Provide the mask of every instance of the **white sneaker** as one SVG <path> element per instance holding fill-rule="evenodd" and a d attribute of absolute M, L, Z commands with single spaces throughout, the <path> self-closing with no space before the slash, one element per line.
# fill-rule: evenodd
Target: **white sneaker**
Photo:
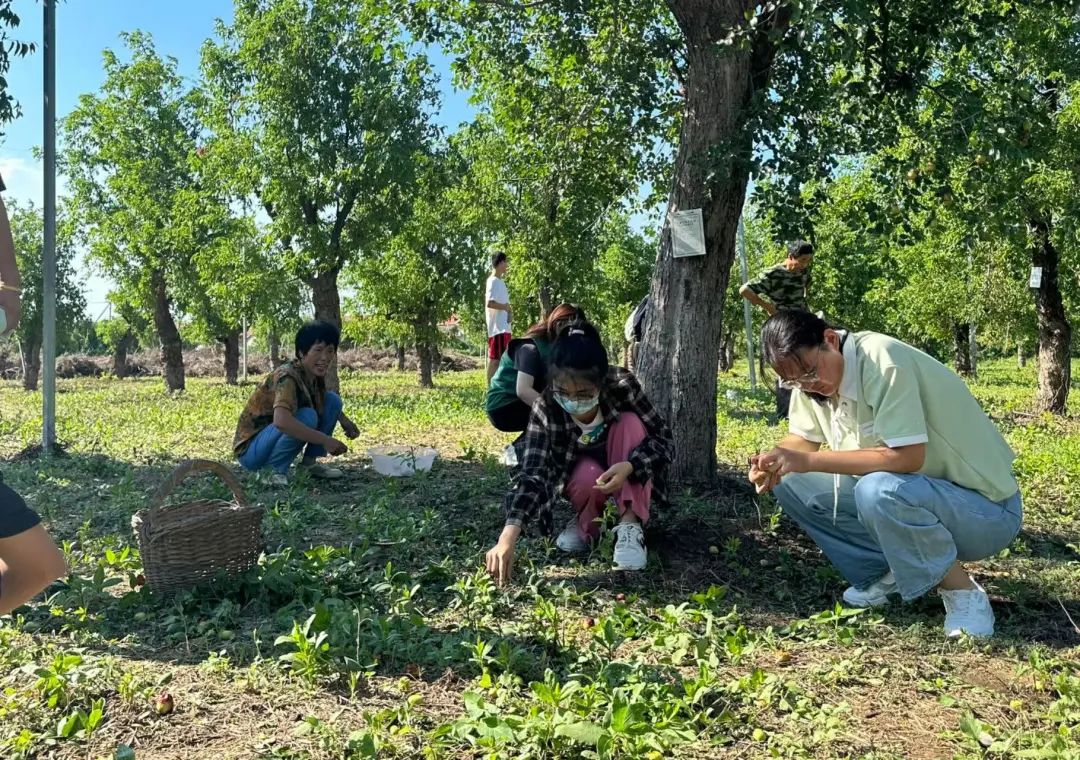
<path fill-rule="evenodd" d="M 637 523 L 628 522 L 619 524 L 613 529 L 617 536 L 614 551 L 614 563 L 615 569 L 626 570 L 641 570 L 645 568 L 647 563 L 647 553 L 642 526 Z"/>
<path fill-rule="evenodd" d="M 963 632 L 974 637 L 991 637 L 994 632 L 995 617 L 988 596 L 982 587 L 973 581 L 974 589 L 952 590 L 939 589 L 939 593 L 944 603 L 946 614 L 944 626 L 946 636 L 951 638 L 960 636 Z"/>
<path fill-rule="evenodd" d="M 270 485 L 276 487 L 287 487 L 289 484 L 289 480 L 287 474 L 275 472 L 270 475 Z"/>
<path fill-rule="evenodd" d="M 585 539 L 581 537 L 578 527 L 576 517 L 572 517 L 557 538 L 555 543 L 558 548 L 563 551 L 569 553 L 580 553 L 588 550 L 588 543 Z"/>
<path fill-rule="evenodd" d="M 505 447 L 498 459 L 499 463 L 507 466 L 514 467 L 518 465 L 518 460 L 517 453 L 512 443 Z"/>
<path fill-rule="evenodd" d="M 893 574 L 891 570 L 865 590 L 859 590 L 852 586 L 845 590 L 843 594 L 843 600 L 849 607 L 864 608 L 882 606 L 889 602 L 888 595 L 899 593 Z"/>

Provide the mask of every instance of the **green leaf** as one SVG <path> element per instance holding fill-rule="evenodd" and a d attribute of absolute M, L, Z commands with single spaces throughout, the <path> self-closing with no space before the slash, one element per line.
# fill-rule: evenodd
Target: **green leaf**
<path fill-rule="evenodd" d="M 575 722 L 557 725 L 555 732 L 557 736 L 563 737 L 580 744 L 595 746 L 604 734 L 604 728 L 596 723 L 588 722 Z"/>

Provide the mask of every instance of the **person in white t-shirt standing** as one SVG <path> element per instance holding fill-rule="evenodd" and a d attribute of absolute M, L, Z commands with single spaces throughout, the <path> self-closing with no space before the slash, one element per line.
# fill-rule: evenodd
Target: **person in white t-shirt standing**
<path fill-rule="evenodd" d="M 486 281 L 485 305 L 488 340 L 488 357 L 487 378 L 489 383 L 497 368 L 500 360 L 509 345 L 511 338 L 511 329 L 510 325 L 512 317 L 508 290 L 503 278 L 508 268 L 508 259 L 506 253 L 500 251 L 492 255 L 492 273 Z"/>

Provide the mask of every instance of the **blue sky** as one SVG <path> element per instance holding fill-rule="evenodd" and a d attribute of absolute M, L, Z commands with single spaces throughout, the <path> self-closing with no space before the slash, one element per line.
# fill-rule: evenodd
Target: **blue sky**
<path fill-rule="evenodd" d="M 159 53 L 177 58 L 181 75 L 197 79 L 201 44 L 214 33 L 215 19 L 231 20 L 233 0 L 65 0 L 58 4 L 56 56 L 57 116 L 62 117 L 74 107 L 80 94 L 97 90 L 102 83 L 101 53 L 106 47 L 119 51 L 123 48 L 119 33 L 140 28 L 152 35 Z M 10 197 L 42 203 L 42 168 L 31 151 L 43 141 L 41 30 L 42 10 L 40 0 L 15 0 L 14 9 L 23 22 L 14 35 L 19 39 L 38 43 L 38 50 L 26 58 L 13 61 L 8 78 L 9 90 L 22 105 L 22 116 L 8 127 L 0 143 L 0 168 Z M 450 84 L 449 61 L 439 53 L 431 58 L 441 77 L 442 109 L 436 121 L 452 128 L 470 119 L 473 111 L 464 92 L 455 92 Z M 105 308 L 109 282 L 88 273 L 81 273 L 91 318 L 96 319 Z"/>

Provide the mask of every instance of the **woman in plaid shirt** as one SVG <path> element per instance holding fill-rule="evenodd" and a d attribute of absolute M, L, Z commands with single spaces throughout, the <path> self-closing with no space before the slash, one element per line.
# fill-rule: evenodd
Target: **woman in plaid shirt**
<path fill-rule="evenodd" d="M 552 533 L 552 507 L 560 490 L 569 499 L 576 513 L 555 541 L 558 547 L 567 552 L 583 551 L 599 535 L 600 521 L 609 501 L 619 514 L 614 555 L 616 569 L 637 570 L 645 568 L 647 557 L 642 526 L 649 518 L 650 504 L 663 500 L 663 470 L 672 459 L 672 436 L 667 425 L 645 395 L 634 375 L 621 367 L 609 367 L 607 354 L 596 328 L 583 320 L 564 328 L 553 345 L 549 361 L 549 383 L 542 396 L 534 403 L 525 436 L 520 475 L 505 501 L 507 521 L 496 545 L 486 554 L 486 568 L 501 585 L 510 580 L 516 543 L 527 520 L 538 515 L 543 532 Z"/>

